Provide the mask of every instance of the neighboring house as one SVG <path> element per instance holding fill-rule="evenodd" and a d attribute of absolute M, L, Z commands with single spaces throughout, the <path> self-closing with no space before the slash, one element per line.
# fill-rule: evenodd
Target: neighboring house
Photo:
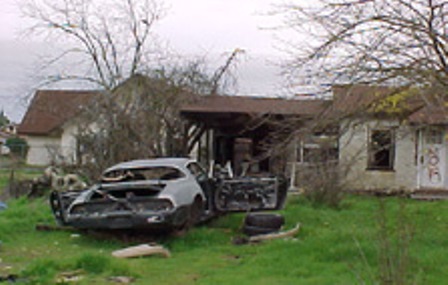
<path fill-rule="evenodd" d="M 35 94 L 27 111 L 18 129 L 18 133 L 28 141 L 29 149 L 27 156 L 27 163 L 33 165 L 48 165 L 54 162 L 74 163 L 77 159 L 77 143 L 75 137 L 77 131 L 78 123 L 76 120 L 77 115 L 82 111 L 83 107 L 90 103 L 93 98 L 98 94 L 98 91 L 66 90 L 38 90 Z"/>

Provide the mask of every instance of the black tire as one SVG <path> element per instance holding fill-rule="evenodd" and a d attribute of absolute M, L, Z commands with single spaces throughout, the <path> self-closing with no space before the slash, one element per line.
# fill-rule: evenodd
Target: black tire
<path fill-rule="evenodd" d="M 254 226 L 246 225 L 246 223 L 243 227 L 243 233 L 247 235 L 248 236 L 252 236 L 268 234 L 272 233 L 277 232 L 279 231 L 279 227 L 278 229 L 274 228 L 267 228 Z"/>
<path fill-rule="evenodd" d="M 188 229 L 192 227 L 199 222 L 202 215 L 204 211 L 204 204 L 201 197 L 197 196 L 199 197 L 196 197 L 193 203 L 190 208 L 189 212 L 189 216 L 187 221 L 186 228 Z"/>
<path fill-rule="evenodd" d="M 246 216 L 245 221 L 244 220 L 245 225 L 254 227 L 279 230 L 284 224 L 285 220 L 283 216 L 279 214 L 263 213 L 251 213 Z"/>
<path fill-rule="evenodd" d="M 65 206 L 62 198 L 60 193 L 56 191 L 52 191 L 54 192 L 51 192 L 49 200 L 51 208 L 58 225 L 65 226 L 67 225 L 67 222 L 65 218 Z"/>

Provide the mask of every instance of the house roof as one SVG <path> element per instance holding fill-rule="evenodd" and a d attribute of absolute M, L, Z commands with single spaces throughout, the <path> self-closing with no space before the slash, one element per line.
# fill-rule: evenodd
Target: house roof
<path fill-rule="evenodd" d="M 388 116 L 405 118 L 409 119 L 414 113 L 427 106 L 429 96 L 421 95 L 419 90 L 415 88 L 403 87 L 382 86 L 362 85 L 341 85 L 333 87 L 334 101 L 332 105 L 328 110 L 326 115 L 332 118 L 338 118 L 350 116 L 371 115 L 384 117 Z M 427 116 L 433 116 L 429 112 Z"/>
<path fill-rule="evenodd" d="M 194 102 L 181 107 L 181 112 L 186 115 L 201 114 L 205 116 L 216 115 L 221 118 L 219 114 L 252 114 L 289 115 L 309 118 L 317 116 L 323 112 L 331 118 L 356 114 L 360 112 L 369 110 L 379 100 L 383 99 L 392 94 L 396 94 L 404 90 L 392 87 L 360 85 L 352 86 L 337 86 L 333 88 L 334 100 L 309 99 L 305 100 L 301 99 L 270 98 L 264 97 L 236 96 L 201 96 Z M 79 113 L 83 106 L 87 105 L 94 96 L 98 95 L 100 91 L 84 90 L 37 90 L 26 114 L 18 128 L 18 133 L 28 135 L 48 135 L 62 126 L 65 122 Z M 423 104 L 421 99 L 413 97 L 406 99 L 407 117 L 410 123 L 419 124 L 448 124 L 448 108 L 435 105 L 430 106 Z"/>
<path fill-rule="evenodd" d="M 37 90 L 21 123 L 18 128 L 18 133 L 26 135 L 47 135 L 61 127 L 68 119 L 72 118 L 78 114 L 83 106 L 87 105 L 93 97 L 99 94 L 99 91 L 85 90 Z"/>
<path fill-rule="evenodd" d="M 181 113 L 235 113 L 258 114 L 291 115 L 314 116 L 323 111 L 326 101 L 324 100 L 304 100 L 277 98 L 256 97 L 244 96 L 203 96 L 198 100 L 181 108 Z"/>
<path fill-rule="evenodd" d="M 446 106 L 434 105 L 430 105 L 422 108 L 415 112 L 409 116 L 409 122 L 413 124 L 439 125 L 448 125 L 448 109 Z"/>

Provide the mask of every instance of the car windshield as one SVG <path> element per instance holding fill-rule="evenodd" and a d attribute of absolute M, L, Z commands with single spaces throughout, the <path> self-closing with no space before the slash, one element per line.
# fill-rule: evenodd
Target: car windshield
<path fill-rule="evenodd" d="M 186 176 L 179 169 L 172 167 L 160 166 L 158 167 L 136 168 L 117 169 L 109 171 L 104 173 L 101 180 L 104 182 L 115 182 L 130 181 L 153 180 L 175 180 Z"/>

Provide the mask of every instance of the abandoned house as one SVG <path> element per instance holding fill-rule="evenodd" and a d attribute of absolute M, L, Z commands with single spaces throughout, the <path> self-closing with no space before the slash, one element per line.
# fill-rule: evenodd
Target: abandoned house
<path fill-rule="evenodd" d="M 392 189 L 405 190 L 448 189 L 447 151 L 448 139 L 448 114 L 442 98 L 434 98 L 432 103 L 428 103 L 428 97 L 424 98 L 414 89 L 410 88 L 404 89 L 388 87 L 359 86 L 344 86 L 334 87 L 334 99 L 329 116 L 339 119 L 339 167 L 347 170 L 344 183 L 346 188 L 356 190 Z"/>
<path fill-rule="evenodd" d="M 190 154 L 206 165 L 231 163 L 237 175 L 247 171 L 241 166 L 246 162 L 250 162 L 250 170 L 254 172 L 287 172 L 293 184 L 300 184 L 300 180 L 312 167 L 317 153 L 321 156 L 318 160 L 333 161 L 339 170 L 345 169 L 343 183 L 346 188 L 356 190 L 383 189 L 448 189 L 447 151 L 448 137 L 447 129 L 448 119 L 446 109 L 438 105 L 428 105 L 411 92 L 397 91 L 390 87 L 360 86 L 333 86 L 333 100 L 313 99 L 306 100 L 236 96 L 202 96 L 197 100 L 181 108 L 181 115 L 195 127 L 193 138 L 195 142 Z M 65 162 L 75 161 L 77 145 L 73 137 L 76 127 L 76 118 L 83 105 L 95 96 L 93 91 L 52 91 L 44 90 L 37 92 L 19 129 L 19 133 L 26 136 L 30 147 L 27 162 L 31 164 L 47 164 L 51 162 L 51 152 L 57 150 Z M 318 120 L 327 122 L 323 130 L 321 124 L 309 124 Z M 290 143 L 282 144 L 287 138 Z M 300 132 L 301 127 L 308 131 Z"/>
<path fill-rule="evenodd" d="M 242 172 L 241 166 L 246 159 L 251 165 L 251 171 L 259 172 L 284 173 L 291 160 L 291 144 L 284 144 L 294 132 L 294 129 L 299 128 L 322 112 L 328 102 L 324 100 L 295 100 L 291 99 L 236 96 L 207 96 L 192 104 L 184 106 L 181 111 L 182 115 L 188 120 L 208 131 L 204 140 L 199 140 L 197 157 L 206 162 L 213 160 L 216 164 L 223 165 L 230 161 L 237 176 Z"/>
<path fill-rule="evenodd" d="M 72 163 L 76 161 L 77 149 L 78 147 L 74 135 L 77 131 L 78 124 L 77 117 L 81 112 L 83 107 L 91 101 L 97 93 L 96 91 L 66 90 L 38 90 L 35 94 L 21 123 L 18 128 L 18 134 L 25 138 L 29 146 L 26 163 L 32 165 L 48 165 L 54 163 Z"/>

